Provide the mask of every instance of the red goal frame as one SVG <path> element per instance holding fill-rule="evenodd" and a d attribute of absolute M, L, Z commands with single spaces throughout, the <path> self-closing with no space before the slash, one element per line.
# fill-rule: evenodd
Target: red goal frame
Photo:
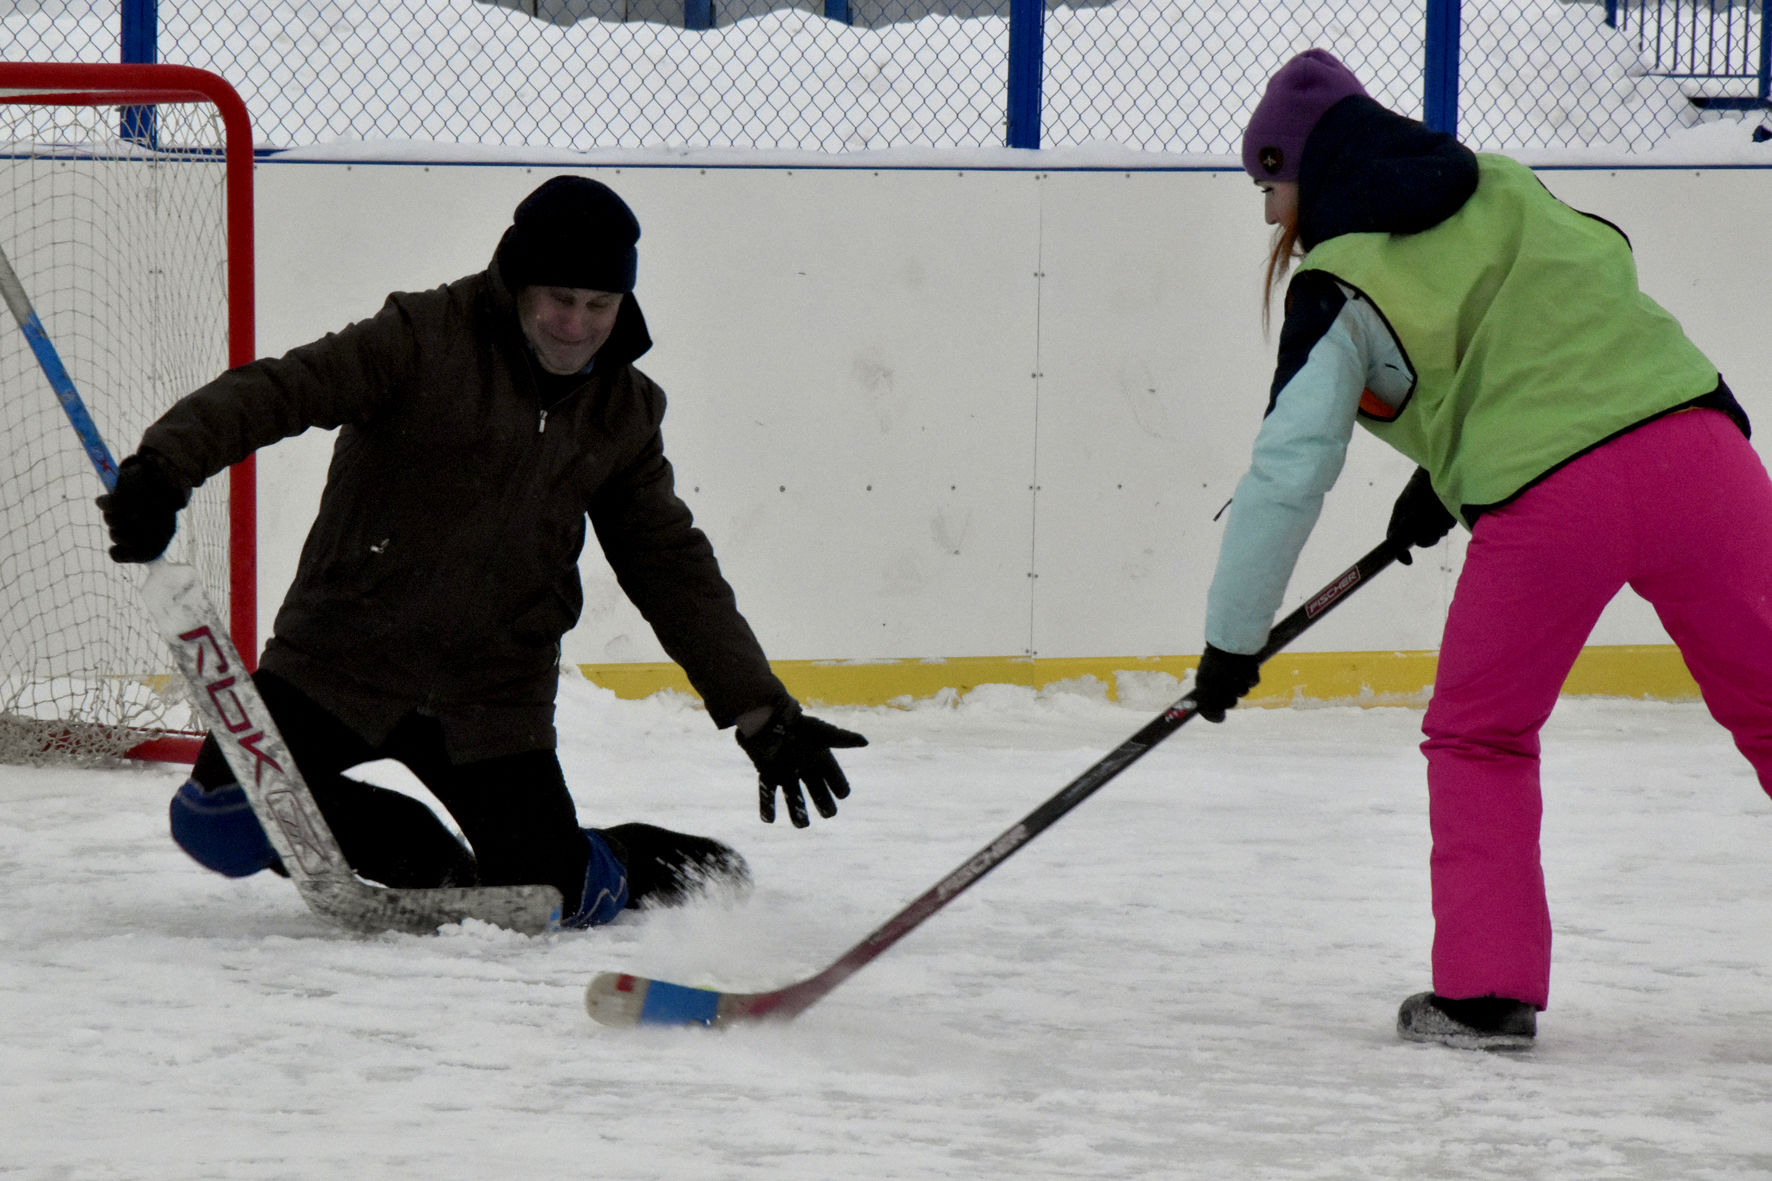
<path fill-rule="evenodd" d="M 221 116 L 223 132 L 227 304 L 227 365 L 238 366 L 256 358 L 255 266 L 253 208 L 253 147 L 250 120 L 243 100 L 228 82 L 211 72 L 183 65 L 85 63 L 0 62 L 0 102 L 143 105 L 200 102 L 212 104 Z M 249 668 L 256 666 L 257 624 L 256 464 L 250 456 L 229 470 L 229 627 L 235 645 Z M 129 750 L 129 758 L 190 762 L 199 748 L 201 737 L 167 733 L 149 738 Z"/>

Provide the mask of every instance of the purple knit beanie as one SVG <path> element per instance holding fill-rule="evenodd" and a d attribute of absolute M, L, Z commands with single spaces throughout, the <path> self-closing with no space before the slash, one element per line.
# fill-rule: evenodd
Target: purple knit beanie
<path fill-rule="evenodd" d="M 1352 95 L 1369 96 L 1354 75 L 1335 57 L 1322 49 L 1312 49 L 1296 55 L 1273 76 L 1246 129 L 1242 149 L 1243 167 L 1255 179 L 1280 182 L 1296 182 L 1305 141 L 1323 115 L 1337 102 Z"/>

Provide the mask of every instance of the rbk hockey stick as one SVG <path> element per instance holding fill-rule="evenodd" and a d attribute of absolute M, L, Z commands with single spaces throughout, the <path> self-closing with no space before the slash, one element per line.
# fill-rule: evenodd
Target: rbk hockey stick
<path fill-rule="evenodd" d="M 159 558 L 144 565 L 141 587 L 148 613 L 169 645 L 208 728 L 218 742 L 272 846 L 305 902 L 316 912 L 352 931 L 430 933 L 442 925 L 473 918 L 534 935 L 556 927 L 563 900 L 551 885 L 390 890 L 360 880 L 350 868 L 285 745 L 194 568 Z M 113 458 L 32 306 L 4 250 L 0 248 L 0 292 L 54 390 L 107 491 L 114 490 L 117 474 Z"/>
<path fill-rule="evenodd" d="M 915 928 L 1191 719 L 1197 711 L 1191 694 L 1178 701 L 816 975 L 777 990 L 758 993 L 732 993 L 689 987 L 622 973 L 599 973 L 587 986 L 585 1002 L 589 1014 L 600 1023 L 617 1026 L 698 1024 L 712 1026 L 764 1019 L 788 1020 L 802 1012 Z M 1360 559 L 1272 629 L 1257 658 L 1264 663 L 1397 558 L 1397 550 L 1387 541 Z"/>

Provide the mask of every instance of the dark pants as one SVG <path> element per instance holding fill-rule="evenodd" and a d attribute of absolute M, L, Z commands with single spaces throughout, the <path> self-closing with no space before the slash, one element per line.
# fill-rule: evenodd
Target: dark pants
<path fill-rule="evenodd" d="M 438 721 L 415 713 L 402 720 L 382 743 L 371 743 L 274 673 L 253 677 L 277 726 L 347 860 L 361 876 L 399 889 L 457 885 L 548 884 L 559 889 L 569 912 L 584 890 L 589 850 L 555 752 L 545 749 L 457 765 L 448 758 Z M 426 804 L 402 793 L 364 783 L 344 774 L 352 767 L 383 759 L 398 761 L 411 771 L 449 812 L 471 848 L 466 848 Z M 213 738 L 209 738 L 197 758 L 191 777 L 207 790 L 235 783 L 235 778 Z"/>

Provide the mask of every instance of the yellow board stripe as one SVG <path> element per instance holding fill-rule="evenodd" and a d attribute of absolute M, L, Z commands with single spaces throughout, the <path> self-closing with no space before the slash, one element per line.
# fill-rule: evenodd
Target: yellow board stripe
<path fill-rule="evenodd" d="M 1168 676 L 1179 686 L 1198 661 L 1196 656 L 1073 658 L 969 657 L 935 660 L 829 661 L 777 661 L 772 666 L 792 694 L 803 702 L 836 705 L 883 705 L 933 697 L 947 690 L 963 694 L 983 684 L 1007 684 L 1039 688 L 1089 677 L 1105 685 L 1108 698 L 1118 700 L 1123 677 Z M 1281 653 L 1263 667 L 1262 681 L 1250 701 L 1279 706 L 1297 700 L 1362 704 L 1424 705 L 1430 693 L 1436 662 L 1434 651 Z M 1678 700 L 1696 700 L 1699 692 L 1673 645 L 1589 646 L 1584 649 L 1564 687 L 1564 694 Z M 585 678 L 623 698 L 642 698 L 663 690 L 694 694 L 683 672 L 670 662 L 577 665 Z"/>

